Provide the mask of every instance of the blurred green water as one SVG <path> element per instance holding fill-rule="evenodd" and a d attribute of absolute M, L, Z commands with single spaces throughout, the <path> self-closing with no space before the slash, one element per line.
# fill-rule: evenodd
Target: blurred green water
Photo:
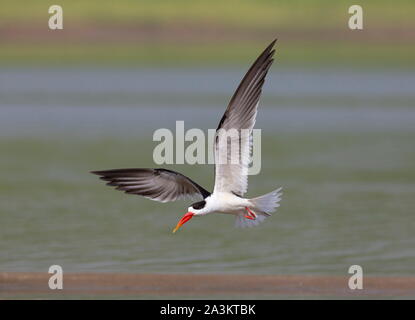
<path fill-rule="evenodd" d="M 251 229 L 233 229 L 233 216 L 215 215 L 194 219 L 174 235 L 170 232 L 190 203 L 184 202 L 161 204 L 113 190 L 89 173 L 90 170 L 130 167 L 153 167 L 152 152 L 156 143 L 152 141 L 152 133 L 159 127 L 174 127 L 175 120 L 185 120 L 185 127 L 214 128 L 224 109 L 225 97 L 239 77 L 234 71 L 221 73 L 215 82 L 213 72 L 200 69 L 188 73 L 133 70 L 128 73 L 117 69 L 81 73 L 67 70 L 3 71 L 0 104 L 0 220 L 0 270 L 16 272 L 46 272 L 51 264 L 60 264 L 65 272 L 204 273 L 299 274 L 344 275 L 352 264 L 361 264 L 366 275 L 412 275 L 415 267 L 415 249 L 413 210 L 415 203 L 415 125 L 414 98 L 409 85 L 414 75 L 410 73 L 364 73 L 353 71 L 312 72 L 284 71 L 271 75 L 258 117 L 257 128 L 262 128 L 262 169 L 259 175 L 250 177 L 248 196 L 255 196 L 283 186 L 284 194 L 280 210 L 259 227 Z M 178 165 L 170 167 L 188 175 L 210 190 L 213 183 L 213 166 Z M 111 100 L 104 104 L 101 94 Z M 326 101 L 322 107 L 318 101 Z"/>
<path fill-rule="evenodd" d="M 233 228 L 233 217 L 214 215 L 192 220 L 180 233 L 172 235 L 170 231 L 189 203 L 160 204 L 112 190 L 87 172 L 92 169 L 139 166 L 151 166 L 151 154 L 154 143 L 139 140 L 129 141 L 121 137 L 117 139 L 69 139 L 62 137 L 38 140 L 30 137 L 0 140 L 1 150 L 6 150 L 1 159 L 2 174 L 1 191 L 1 245 L 0 265 L 2 271 L 45 271 L 51 264 L 61 264 L 67 272 L 214 272 L 344 274 L 350 264 L 361 264 L 369 274 L 401 275 L 413 273 L 414 263 L 413 213 L 415 184 L 413 133 L 375 134 L 350 134 L 292 133 L 280 134 L 277 138 L 269 135 L 263 137 L 263 159 L 261 175 L 251 177 L 249 195 L 259 195 L 281 185 L 285 188 L 281 209 L 260 228 L 239 230 Z M 175 167 L 211 189 L 213 167 L 175 166 Z"/>
<path fill-rule="evenodd" d="M 127 66 L 186 66 L 243 64 L 245 60 L 253 56 L 274 38 L 278 38 L 278 61 L 285 66 L 344 66 L 364 68 L 373 67 L 403 68 L 414 68 L 413 21 L 415 6 L 412 0 L 391 1 L 368 0 L 363 4 L 364 30 L 350 30 L 347 24 L 350 17 L 348 10 L 352 4 L 347 0 L 335 1 L 322 0 L 316 1 L 250 1 L 244 0 L 222 1 L 138 1 L 122 0 L 114 2 L 93 0 L 89 1 L 63 0 L 58 4 L 63 7 L 64 30 L 51 30 L 47 28 L 49 2 L 44 0 L 27 2 L 23 11 L 19 2 L 4 1 L 0 14 L 0 28 L 1 36 L 0 65 L 5 66 Z"/>

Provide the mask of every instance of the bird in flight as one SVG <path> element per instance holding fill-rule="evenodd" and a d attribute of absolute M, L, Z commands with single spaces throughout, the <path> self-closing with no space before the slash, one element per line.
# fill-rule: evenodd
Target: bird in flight
<path fill-rule="evenodd" d="M 265 78 L 273 60 L 275 40 L 261 53 L 245 75 L 231 99 L 227 108 L 219 123 L 214 139 L 215 185 L 212 193 L 181 173 L 170 170 L 159 168 L 154 169 L 150 168 L 117 169 L 90 172 L 97 175 L 109 185 L 128 194 L 135 194 L 160 202 L 168 202 L 188 198 L 200 200 L 194 203 L 187 209 L 187 213 L 180 219 L 173 231 L 173 234 L 184 224 L 195 216 L 201 216 L 213 213 L 222 213 L 236 215 L 236 227 L 247 227 L 254 226 L 265 220 L 279 205 L 282 193 L 280 188 L 261 196 L 249 199 L 242 196 L 247 192 L 248 182 L 248 171 L 252 146 L 252 132 L 256 119 L 258 105 Z M 225 135 L 231 130 L 239 134 Z M 240 148 L 230 148 L 237 143 Z M 241 134 L 243 130 L 249 134 Z"/>

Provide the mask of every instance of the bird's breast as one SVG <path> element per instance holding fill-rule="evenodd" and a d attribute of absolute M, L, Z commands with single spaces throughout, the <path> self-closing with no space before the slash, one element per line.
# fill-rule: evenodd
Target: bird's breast
<path fill-rule="evenodd" d="M 213 194 L 209 202 L 209 206 L 213 211 L 222 213 L 237 214 L 241 213 L 241 209 L 243 211 L 248 204 L 248 200 L 234 195 L 230 193 L 220 193 L 216 194 Z"/>

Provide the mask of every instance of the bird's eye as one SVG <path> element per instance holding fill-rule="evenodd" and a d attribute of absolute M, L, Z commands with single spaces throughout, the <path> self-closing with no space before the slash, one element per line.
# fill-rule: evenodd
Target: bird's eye
<path fill-rule="evenodd" d="M 192 205 L 192 208 L 196 210 L 200 210 L 200 209 L 204 208 L 204 207 L 206 203 L 205 201 L 201 201 L 199 202 L 198 202 Z"/>

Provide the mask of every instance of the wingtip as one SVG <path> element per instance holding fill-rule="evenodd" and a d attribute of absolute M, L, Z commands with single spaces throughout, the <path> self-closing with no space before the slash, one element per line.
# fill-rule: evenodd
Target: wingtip
<path fill-rule="evenodd" d="M 274 48 L 276 41 L 277 43 L 277 38 L 275 38 L 266 48 L 263 52 L 262 55 L 266 54 L 266 55 L 270 56 L 274 55 L 276 49 Z"/>
<path fill-rule="evenodd" d="M 92 174 L 98 175 L 100 176 L 104 176 L 109 174 L 113 172 L 114 171 L 116 170 L 94 170 L 92 171 L 88 171 Z"/>
<path fill-rule="evenodd" d="M 278 39 L 279 38 L 276 38 L 269 44 L 268 48 L 271 49 L 274 47 Z"/>

